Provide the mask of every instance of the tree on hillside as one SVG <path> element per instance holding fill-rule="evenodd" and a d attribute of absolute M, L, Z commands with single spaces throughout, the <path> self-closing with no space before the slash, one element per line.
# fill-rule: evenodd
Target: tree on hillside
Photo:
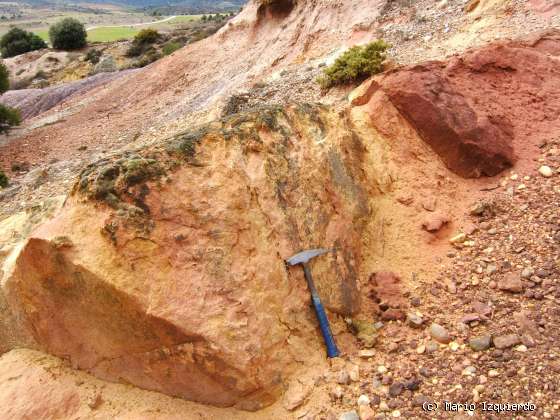
<path fill-rule="evenodd" d="M 0 133 L 7 133 L 11 127 L 21 124 L 21 117 L 19 111 L 16 109 L 0 104 Z M 7 67 L 2 63 L 0 63 L 0 94 L 2 94 L 9 89 L 9 73 Z"/>
<path fill-rule="evenodd" d="M 0 50 L 3 58 L 7 58 L 22 54 L 27 52 L 44 48 L 47 48 L 46 43 L 37 35 L 19 28 L 14 27 L 3 36 L 0 40 Z"/>
<path fill-rule="evenodd" d="M 49 36 L 53 48 L 65 50 L 73 50 L 83 48 L 87 42 L 87 33 L 83 24 L 74 18 L 65 18 L 50 27 Z"/>

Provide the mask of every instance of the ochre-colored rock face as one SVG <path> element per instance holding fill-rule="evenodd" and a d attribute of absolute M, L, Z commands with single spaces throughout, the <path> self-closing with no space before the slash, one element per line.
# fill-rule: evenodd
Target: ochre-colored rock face
<path fill-rule="evenodd" d="M 560 32 L 553 31 L 525 42 L 495 44 L 451 59 L 447 62 L 430 62 L 389 72 L 366 82 L 354 96 L 353 105 L 367 107 L 374 123 L 381 130 L 386 122 L 378 120 L 379 109 L 387 99 L 394 105 L 424 140 L 443 160 L 452 171 L 464 177 L 492 176 L 515 163 L 515 153 L 525 152 L 527 138 L 539 132 L 545 132 L 558 122 L 560 111 L 560 72 L 558 66 L 558 58 L 560 47 Z"/>
<path fill-rule="evenodd" d="M 61 214 L 35 232 L 22 249 L 3 285 L 10 307 L 20 324 L 12 327 L 27 330 L 41 348 L 99 376 L 206 403 L 257 408 L 272 401 L 297 360 L 325 357 L 300 266 L 287 269 L 282 260 L 305 248 L 332 247 L 335 251 L 314 261 L 311 266 L 319 289 L 327 307 L 344 315 L 359 310 L 357 283 L 360 271 L 363 230 L 370 215 L 368 184 L 362 163 L 364 147 L 344 118 L 318 106 L 300 105 L 285 110 L 272 108 L 234 116 L 196 131 L 182 134 L 163 145 L 101 162 L 86 168 Z"/>

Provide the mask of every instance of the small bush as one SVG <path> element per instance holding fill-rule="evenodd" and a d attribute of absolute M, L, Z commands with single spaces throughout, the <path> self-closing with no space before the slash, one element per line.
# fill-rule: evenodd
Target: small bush
<path fill-rule="evenodd" d="M 0 170 L 0 187 L 5 188 L 7 187 L 9 183 L 9 179 L 8 178 L 4 172 Z"/>
<path fill-rule="evenodd" d="M 340 56 L 333 65 L 324 70 L 324 75 L 317 80 L 323 88 L 329 88 L 335 85 L 350 83 L 362 80 L 370 76 L 382 72 L 382 64 L 386 57 L 386 50 L 391 46 L 382 40 L 378 40 L 363 46 L 354 46 Z"/>
<path fill-rule="evenodd" d="M 138 57 L 150 50 L 152 44 L 159 40 L 161 36 L 157 30 L 152 29 L 148 28 L 142 30 L 136 35 L 131 44 L 127 50 L 125 54 L 129 57 Z"/>
<path fill-rule="evenodd" d="M 128 57 L 137 57 L 141 55 L 145 51 L 145 47 L 143 45 L 132 42 L 130 46 L 128 48 L 125 54 Z"/>
<path fill-rule="evenodd" d="M 182 45 L 180 43 L 176 42 L 168 42 L 163 46 L 162 51 L 165 56 L 169 55 L 181 48 L 182 48 Z"/>
<path fill-rule="evenodd" d="M 8 69 L 4 63 L 0 61 L 0 95 L 7 91 L 8 90 L 10 86 L 9 79 L 9 73 Z"/>
<path fill-rule="evenodd" d="M 6 58 L 16 56 L 28 52 L 44 48 L 48 48 L 46 44 L 39 36 L 16 27 L 14 27 L 3 36 L 0 40 L 0 50 L 2 54 L 2 57 Z"/>
<path fill-rule="evenodd" d="M 65 18 L 50 27 L 49 36 L 53 48 L 65 50 L 73 50 L 83 48 L 87 43 L 87 33 L 83 24 L 74 18 Z"/>
<path fill-rule="evenodd" d="M 135 43 L 142 45 L 147 45 L 155 43 L 160 37 L 160 35 L 158 31 L 154 29 L 148 28 L 147 29 L 143 29 L 135 35 L 134 42 Z"/>
<path fill-rule="evenodd" d="M 21 124 L 21 117 L 20 112 L 16 109 L 5 106 L 0 104 L 0 133 L 7 133 L 11 127 Z M 0 94 L 2 94 L 9 89 L 9 72 L 7 68 L 4 64 L 0 62 Z"/>
<path fill-rule="evenodd" d="M 135 65 L 137 68 L 144 67 L 156 61 L 162 57 L 162 56 L 159 52 L 154 49 L 151 49 L 143 55 Z"/>
<path fill-rule="evenodd" d="M 11 127 L 21 124 L 21 116 L 19 110 L 0 104 L 0 133 L 8 133 Z"/>
<path fill-rule="evenodd" d="M 96 64 L 100 61 L 100 58 L 102 54 L 101 50 L 91 49 L 86 53 L 85 60 L 95 65 Z"/>

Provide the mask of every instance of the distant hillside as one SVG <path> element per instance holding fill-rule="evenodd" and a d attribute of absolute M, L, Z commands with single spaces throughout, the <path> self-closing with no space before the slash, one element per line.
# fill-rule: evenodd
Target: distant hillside
<path fill-rule="evenodd" d="M 248 0 L 122 0 L 127 4 L 138 6 L 178 6 L 201 10 L 216 10 L 237 9 L 245 4 Z"/>
<path fill-rule="evenodd" d="M 217 12 L 232 11 L 237 11 L 248 1 L 246 0 L 187 0 L 123 0 L 127 5 L 148 10 L 153 10 L 165 15 L 172 14 L 191 14 Z"/>
<path fill-rule="evenodd" d="M 176 9 L 186 13 L 198 13 L 219 12 L 237 10 L 245 4 L 248 0 L 97 0 L 93 2 L 90 0 L 27 0 L 26 2 L 32 4 L 46 4 L 50 3 L 65 4 L 96 3 L 105 3 L 125 5 L 145 9 Z"/>

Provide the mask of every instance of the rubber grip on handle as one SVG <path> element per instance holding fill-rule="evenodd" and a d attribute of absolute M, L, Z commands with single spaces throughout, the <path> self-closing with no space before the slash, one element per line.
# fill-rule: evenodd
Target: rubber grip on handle
<path fill-rule="evenodd" d="M 340 353 L 337 347 L 335 342 L 330 328 L 328 319 L 323 306 L 319 298 L 314 296 L 312 299 L 316 314 L 324 340 L 327 350 L 327 356 L 330 358 L 338 357 Z"/>

